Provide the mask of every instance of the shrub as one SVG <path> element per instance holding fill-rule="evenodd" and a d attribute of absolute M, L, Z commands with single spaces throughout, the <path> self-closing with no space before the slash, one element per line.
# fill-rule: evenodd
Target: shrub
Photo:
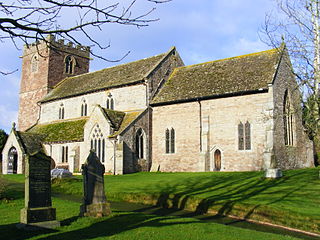
<path fill-rule="evenodd" d="M 2 176 L 0 174 L 0 199 L 4 198 L 4 193 L 6 189 L 6 184 Z"/>

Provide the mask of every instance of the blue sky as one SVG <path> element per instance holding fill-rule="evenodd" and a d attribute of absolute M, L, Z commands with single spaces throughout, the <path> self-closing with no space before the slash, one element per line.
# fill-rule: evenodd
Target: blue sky
<path fill-rule="evenodd" d="M 264 21 L 265 14 L 275 9 L 273 0 L 196 0 L 174 0 L 165 4 L 156 5 L 156 9 L 150 17 L 159 18 L 159 21 L 151 23 L 148 27 L 138 28 L 132 26 L 108 25 L 101 31 L 95 31 L 94 36 L 102 42 L 111 42 L 111 47 L 106 51 L 102 52 L 94 47 L 94 51 L 110 59 L 118 59 L 130 50 L 129 56 L 119 63 L 108 63 L 97 59 L 91 60 L 90 71 L 94 71 L 114 65 L 152 56 L 169 50 L 170 46 L 175 46 L 186 65 L 224 58 L 265 50 L 271 48 L 260 41 L 258 33 L 260 28 Z M 18 99 L 21 69 L 21 60 L 22 50 L 18 50 L 9 42 L 0 43 L 1 50 L 0 67 L 1 71 L 19 69 L 13 74 L 0 77 L 0 128 L 9 133 L 13 121 L 17 122 Z M 136 11 L 140 11 L 147 6 L 140 0 L 137 5 Z"/>

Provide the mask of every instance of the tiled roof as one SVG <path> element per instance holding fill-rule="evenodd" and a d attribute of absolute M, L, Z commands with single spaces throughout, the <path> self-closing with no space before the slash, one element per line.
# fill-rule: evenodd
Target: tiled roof
<path fill-rule="evenodd" d="M 85 124 L 87 120 L 87 118 L 81 118 L 83 119 L 71 120 L 61 121 L 48 124 L 40 124 L 36 125 L 27 131 L 26 134 L 38 134 L 43 136 L 43 142 L 55 142 L 78 141 L 83 141 L 84 127 Z"/>
<path fill-rule="evenodd" d="M 65 79 L 55 86 L 55 87 L 48 95 L 43 98 L 40 102 L 46 102 L 50 101 L 84 94 L 92 92 L 111 88 L 126 85 L 138 83 L 144 80 L 153 69 L 175 48 L 171 48 L 169 52 L 125 64 L 120 65 L 93 72 L 71 77 Z"/>
<path fill-rule="evenodd" d="M 188 100 L 213 96 L 258 90 L 267 89 L 268 83 L 272 83 L 279 61 L 281 55 L 279 49 L 274 49 L 261 52 L 225 59 L 199 64 L 176 68 L 162 88 L 157 96 L 153 99 L 152 104 L 162 104 Z"/>
<path fill-rule="evenodd" d="M 119 129 L 125 115 L 125 113 L 120 111 L 117 111 L 109 109 L 103 108 L 101 107 L 104 113 L 106 118 L 111 122 L 112 127 L 116 130 L 118 130 Z"/>
<path fill-rule="evenodd" d="M 44 135 L 32 133 L 24 132 L 17 131 L 17 135 L 21 138 L 17 141 L 21 140 L 20 143 L 22 146 L 25 152 L 26 153 L 31 155 L 38 152 L 44 152 L 42 142 L 45 136 Z"/>
<path fill-rule="evenodd" d="M 125 112 L 112 110 L 104 108 L 101 107 L 102 110 L 106 118 L 110 121 L 113 128 L 114 128 L 114 132 L 108 137 L 114 137 L 122 133 L 133 121 L 137 119 L 137 118 L 141 113 L 145 111 L 146 110 L 140 110 Z"/>
<path fill-rule="evenodd" d="M 138 118 L 143 111 L 133 111 L 129 112 L 126 112 L 124 117 L 118 130 L 116 131 L 110 136 L 108 137 L 113 137 L 122 133 L 132 122 Z"/>

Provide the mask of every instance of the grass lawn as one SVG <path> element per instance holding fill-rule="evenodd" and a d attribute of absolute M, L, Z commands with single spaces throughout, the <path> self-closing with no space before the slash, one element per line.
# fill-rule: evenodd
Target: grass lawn
<path fill-rule="evenodd" d="M 262 172 L 222 173 L 141 173 L 118 176 L 104 176 L 108 199 L 114 201 L 128 201 L 154 204 L 175 209 L 181 208 L 195 210 L 199 213 L 208 212 L 233 215 L 290 226 L 309 231 L 320 232 L 320 189 L 319 168 L 315 169 L 292 170 L 284 172 L 285 177 L 277 180 L 264 180 Z M 23 175 L 5 175 L 5 179 L 10 182 L 9 188 L 6 195 L 9 201 L 4 200 L 0 201 L 0 239 L 144 239 L 276 239 L 317 239 L 300 235 L 291 236 L 284 236 L 285 232 L 273 231 L 271 227 L 267 232 L 260 227 L 247 227 L 240 222 L 227 220 L 219 224 L 222 218 L 217 215 L 212 217 L 213 221 L 207 215 L 200 219 L 188 215 L 162 214 L 154 214 L 158 211 L 151 211 L 117 208 L 116 204 L 112 204 L 113 212 L 111 216 L 99 219 L 91 218 L 78 218 L 79 209 L 82 192 L 82 182 L 80 176 L 72 180 L 56 182 L 53 186 L 53 203 L 57 210 L 57 218 L 63 225 L 55 231 L 33 232 L 26 232 L 16 229 L 15 225 L 19 220 L 19 212 L 23 205 Z"/>

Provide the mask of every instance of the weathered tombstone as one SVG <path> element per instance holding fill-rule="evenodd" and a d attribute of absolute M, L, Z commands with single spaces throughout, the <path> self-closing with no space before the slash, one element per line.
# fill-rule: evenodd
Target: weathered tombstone
<path fill-rule="evenodd" d="M 47 228 L 55 228 L 60 226 L 60 223 L 56 219 L 56 209 L 52 208 L 51 193 L 51 178 L 50 174 L 51 158 L 40 152 L 34 153 L 36 154 L 26 156 L 25 175 L 25 207 L 21 211 L 20 220 L 21 224 L 18 226 L 33 226 Z"/>
<path fill-rule="evenodd" d="M 270 166 L 266 171 L 265 176 L 267 178 L 281 178 L 283 176 L 282 173 L 281 169 L 277 168 L 276 165 L 276 161 L 274 155 L 271 159 Z"/>
<path fill-rule="evenodd" d="M 95 152 L 91 151 L 86 161 L 82 166 L 83 182 L 84 193 L 83 204 L 80 208 L 80 216 L 87 216 L 98 217 L 107 216 L 111 213 L 110 206 L 106 199 L 104 188 L 104 177 L 103 177 L 105 170 L 104 165 L 100 161 Z"/>

